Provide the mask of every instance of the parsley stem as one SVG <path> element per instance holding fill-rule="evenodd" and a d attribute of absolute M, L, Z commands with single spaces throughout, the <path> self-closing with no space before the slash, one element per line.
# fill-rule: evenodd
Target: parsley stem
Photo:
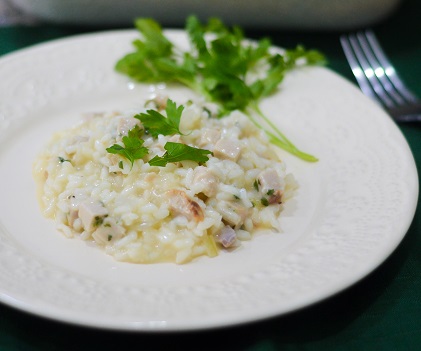
<path fill-rule="evenodd" d="M 302 151 L 297 148 L 292 144 L 287 144 L 281 140 L 276 136 L 270 132 L 266 130 L 265 129 L 266 134 L 268 134 L 270 141 L 275 145 L 279 147 L 305 161 L 312 162 L 316 162 L 319 160 L 314 156 L 309 154 Z"/>
<path fill-rule="evenodd" d="M 270 119 L 265 116 L 256 102 L 250 105 L 250 109 L 257 113 L 269 126 L 277 135 L 265 128 L 260 125 L 250 113 L 248 115 L 251 121 L 258 127 L 264 130 L 273 144 L 298 157 L 305 161 L 312 162 L 316 162 L 319 160 L 312 155 L 311 155 L 300 150 L 279 130 Z"/>
<path fill-rule="evenodd" d="M 252 105 L 251 103 L 251 108 L 269 125 L 270 129 L 274 131 L 283 142 L 288 145 L 295 148 L 295 147 L 291 141 L 278 129 L 270 119 L 266 117 L 266 116 L 261 110 L 258 104 L 257 103 L 253 103 Z M 271 133 L 270 133 L 270 134 L 274 135 Z"/>

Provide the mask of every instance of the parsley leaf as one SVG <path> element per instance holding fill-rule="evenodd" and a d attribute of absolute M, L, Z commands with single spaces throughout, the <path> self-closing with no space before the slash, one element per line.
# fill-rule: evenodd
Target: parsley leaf
<path fill-rule="evenodd" d="M 173 45 L 163 34 L 160 25 L 152 19 L 140 18 L 135 21 L 135 27 L 143 34 L 143 40 L 138 39 L 133 42 L 136 51 L 129 54 L 117 62 L 116 66 L 116 70 L 129 76 L 130 76 L 139 81 L 154 82 L 158 80 L 164 80 L 166 76 L 157 65 L 157 60 L 163 58 L 172 57 Z"/>
<path fill-rule="evenodd" d="M 128 159 L 131 163 L 131 167 L 133 167 L 134 161 L 138 159 L 142 159 L 146 155 L 148 154 L 148 149 L 142 146 L 145 140 L 141 139 L 142 131 L 138 125 L 128 131 L 128 135 L 123 137 L 122 140 L 124 147 L 118 144 L 115 144 L 105 150 L 108 152 L 114 154 L 118 154 Z M 119 166 L 121 169 L 121 162 Z"/>
<path fill-rule="evenodd" d="M 184 105 L 177 107 L 175 102 L 170 99 L 167 100 L 166 113 L 167 117 L 163 116 L 162 114 L 155 110 L 147 110 L 146 113 L 139 113 L 133 117 L 139 119 L 145 128 L 145 132 L 150 134 L 156 138 L 160 134 L 164 135 L 181 134 L 179 127 L 181 116 L 184 109 Z"/>
<path fill-rule="evenodd" d="M 195 148 L 184 144 L 171 142 L 167 142 L 164 147 L 166 151 L 163 156 L 156 156 L 149 161 L 150 166 L 158 166 L 165 167 L 168 163 L 173 162 L 177 162 L 186 160 L 190 160 L 195 161 L 199 163 L 204 163 L 209 160 L 208 154 L 211 154 L 211 151 L 203 149 Z"/>

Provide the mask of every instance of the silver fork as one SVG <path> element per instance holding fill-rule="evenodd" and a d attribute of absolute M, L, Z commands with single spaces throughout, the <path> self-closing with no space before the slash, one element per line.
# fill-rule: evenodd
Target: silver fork
<path fill-rule="evenodd" d="M 379 103 L 393 117 L 396 122 L 421 122 L 421 102 L 416 95 L 409 90 L 398 75 L 395 69 L 389 60 L 372 31 L 368 30 L 353 34 L 344 35 L 339 38 L 346 57 L 354 75 L 363 93 Z"/>

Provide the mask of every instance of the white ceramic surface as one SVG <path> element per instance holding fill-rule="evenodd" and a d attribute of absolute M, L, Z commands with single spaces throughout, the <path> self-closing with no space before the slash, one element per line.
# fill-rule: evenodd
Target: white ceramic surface
<path fill-rule="evenodd" d="M 49 21 L 73 24 L 131 26 L 134 18 L 139 16 L 155 18 L 166 26 L 177 26 L 184 25 L 185 17 L 194 13 L 204 20 L 211 16 L 221 17 L 226 23 L 254 27 L 313 29 L 348 29 L 371 25 L 386 18 L 398 7 L 402 0 L 262 0 L 258 1 L 236 0 L 214 0 L 210 1 L 192 0 L 169 1 L 163 0 L 70 0 L 8 0 L 28 13 Z"/>
<path fill-rule="evenodd" d="M 5 56 L 0 59 L 0 195 L 0 301 L 16 308 L 56 320 L 95 327 L 126 330 L 192 330 L 238 324 L 283 314 L 315 303 L 348 287 L 367 275 L 387 258 L 402 240 L 413 218 L 418 196 L 418 178 L 412 154 L 400 131 L 384 112 L 361 94 L 358 89 L 334 73 L 324 68 L 309 68 L 289 73 L 278 94 L 264 100 L 262 108 L 291 140 L 303 149 L 320 157 L 319 163 L 307 163 L 281 152 L 300 185 L 296 198 L 287 203 L 281 218 L 282 233 L 263 233 L 238 250 L 212 259 L 204 257 L 185 265 L 166 264 L 138 265 L 116 262 L 98 249 L 80 240 L 67 239 L 55 230 L 52 222 L 42 217 L 37 204 L 31 166 L 36 154 L 54 131 L 75 124 L 85 112 L 135 108 L 154 87 L 134 84 L 112 70 L 116 60 L 131 49 L 130 41 L 137 35 L 132 31 L 115 31 L 54 41 Z M 190 95 L 189 91 L 172 87 L 167 90 L 175 101 Z M 171 31 L 169 35 L 180 45 L 186 45 L 183 32 Z"/>

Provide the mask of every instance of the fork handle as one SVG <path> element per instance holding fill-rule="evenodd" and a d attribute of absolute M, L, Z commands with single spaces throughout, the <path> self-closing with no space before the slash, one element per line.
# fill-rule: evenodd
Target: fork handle
<path fill-rule="evenodd" d="M 388 112 L 396 121 L 403 122 L 410 122 L 421 121 L 421 104 L 420 102 L 416 102 L 409 105 L 390 108 L 389 107 Z"/>
<path fill-rule="evenodd" d="M 394 120 L 398 123 L 406 123 L 421 122 L 421 114 L 411 114 L 407 115 L 401 115 L 393 117 Z"/>

